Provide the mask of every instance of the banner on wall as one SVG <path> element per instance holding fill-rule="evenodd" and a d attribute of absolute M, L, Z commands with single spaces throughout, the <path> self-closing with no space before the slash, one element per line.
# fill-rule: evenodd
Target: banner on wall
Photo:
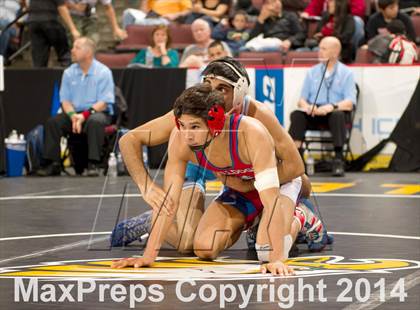
<path fill-rule="evenodd" d="M 360 89 L 360 94 L 352 134 L 351 147 L 354 154 L 362 154 L 389 135 L 392 131 L 406 107 L 415 88 L 420 75 L 420 66 L 351 66 L 350 68 L 354 74 L 355 80 Z M 287 130 L 290 125 L 289 115 L 297 107 L 297 103 L 300 97 L 304 79 L 310 67 L 288 67 L 284 68 L 247 68 L 250 81 L 250 95 L 259 101 L 268 104 L 276 115 L 280 122 Z M 186 87 L 191 86 L 200 81 L 200 71 L 193 69 L 189 69 L 187 75 Z M 381 154 L 392 154 L 396 148 L 390 145 L 383 150 Z"/>
<path fill-rule="evenodd" d="M 255 69 L 255 92 L 256 100 L 269 105 L 272 110 L 282 125 L 284 124 L 284 109 L 283 90 L 284 88 L 283 69 Z"/>

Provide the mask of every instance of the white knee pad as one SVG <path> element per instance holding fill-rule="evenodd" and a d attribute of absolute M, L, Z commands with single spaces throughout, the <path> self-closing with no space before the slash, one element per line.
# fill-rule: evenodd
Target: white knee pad
<path fill-rule="evenodd" d="M 256 253 L 257 251 L 258 260 L 262 262 L 269 262 L 270 260 L 270 253 L 272 250 L 270 245 L 268 244 L 261 245 L 256 243 L 255 245 Z M 289 252 L 292 246 L 293 242 L 292 236 L 289 234 L 284 237 L 284 256 L 286 260 L 289 256 Z"/>
<path fill-rule="evenodd" d="M 280 194 L 284 195 L 292 200 L 294 204 L 296 204 L 302 187 L 302 181 L 301 177 L 297 177 L 291 181 L 280 186 Z"/>

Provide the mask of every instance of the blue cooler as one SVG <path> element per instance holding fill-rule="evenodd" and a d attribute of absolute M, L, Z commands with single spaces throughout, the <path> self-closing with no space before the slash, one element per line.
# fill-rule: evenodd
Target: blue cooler
<path fill-rule="evenodd" d="M 9 139 L 5 138 L 6 152 L 6 162 L 7 164 L 6 169 L 6 173 L 8 177 L 22 176 L 24 167 L 26 152 L 26 141 L 23 139 Z"/>

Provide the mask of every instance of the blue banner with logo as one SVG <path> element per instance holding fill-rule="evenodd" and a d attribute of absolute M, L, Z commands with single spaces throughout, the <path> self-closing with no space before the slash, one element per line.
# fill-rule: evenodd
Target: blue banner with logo
<path fill-rule="evenodd" d="M 276 116 L 281 124 L 284 125 L 284 116 L 283 93 L 284 89 L 283 74 L 283 69 L 255 69 L 255 94 L 257 100 L 264 103 L 269 104 L 274 111 Z"/>

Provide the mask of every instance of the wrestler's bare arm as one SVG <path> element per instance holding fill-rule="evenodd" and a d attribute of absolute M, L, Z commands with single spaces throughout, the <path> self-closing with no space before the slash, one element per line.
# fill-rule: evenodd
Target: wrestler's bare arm
<path fill-rule="evenodd" d="M 119 144 L 123 159 L 129 173 L 143 195 L 144 198 L 149 205 L 155 209 L 161 206 L 164 195 L 162 188 L 159 187 L 153 183 L 143 164 L 142 147 L 143 145 L 152 146 L 159 145 L 168 141 L 172 130 L 175 126 L 174 117 L 172 110 L 166 114 L 160 117 L 150 121 L 132 130 L 131 130 L 120 139 Z M 166 203 L 172 203 L 169 199 Z"/>
<path fill-rule="evenodd" d="M 257 101 L 253 100 L 253 106 L 256 108 L 250 110 L 250 116 L 260 121 L 267 129 L 274 140 L 275 149 L 277 158 L 282 160 L 281 161 L 278 166 L 280 180 L 282 184 L 289 182 L 295 178 L 304 174 L 304 164 L 292 139 L 285 129 L 283 128 L 274 114 L 267 106 Z"/>
<path fill-rule="evenodd" d="M 239 138 L 239 153 L 242 159 L 251 162 L 256 175 L 265 170 L 277 167 L 277 161 L 275 156 L 274 143 L 272 138 L 265 127 L 258 120 L 247 117 L 243 117 L 239 127 L 240 132 L 243 133 L 243 139 Z M 270 256 L 270 262 L 281 261 L 285 260 L 283 248 L 284 237 L 288 232 L 288 226 L 282 223 L 276 223 L 276 225 L 270 225 L 267 229 L 271 245 L 273 250 Z M 287 216 L 283 206 L 280 202 L 279 195 L 279 188 L 272 187 L 259 192 L 260 198 L 264 206 L 264 211 L 269 217 L 275 208 L 283 213 L 282 218 Z"/>
<path fill-rule="evenodd" d="M 179 131 L 178 130 L 174 130 L 171 135 L 168 148 L 168 159 L 165 170 L 164 177 L 164 189 L 167 196 L 171 198 L 174 203 L 172 208 L 168 210 L 163 208 L 159 211 L 154 213 L 154 223 L 144 254 L 144 256 L 154 260 L 157 256 L 160 248 L 164 241 L 175 216 L 178 207 L 185 175 L 185 172 L 187 163 L 190 159 L 191 152 L 183 140 Z"/>
<path fill-rule="evenodd" d="M 152 228 L 144 254 L 142 257 L 136 257 L 118 260 L 111 264 L 111 268 L 122 268 L 132 266 L 136 267 L 149 266 L 154 262 L 165 239 L 167 233 L 176 213 L 179 199 L 181 193 L 186 167 L 188 160 L 188 155 L 189 149 L 180 147 L 181 143 L 182 143 L 180 135 L 176 135 L 177 130 L 174 130 L 174 132 L 171 136 L 172 140 L 169 141 L 169 149 L 168 161 L 165 169 L 164 184 L 164 190 L 166 190 L 165 199 L 171 198 L 178 203 L 172 204 L 172 208 L 159 207 L 159 209 L 155 209 L 153 213 L 153 221 Z"/>

